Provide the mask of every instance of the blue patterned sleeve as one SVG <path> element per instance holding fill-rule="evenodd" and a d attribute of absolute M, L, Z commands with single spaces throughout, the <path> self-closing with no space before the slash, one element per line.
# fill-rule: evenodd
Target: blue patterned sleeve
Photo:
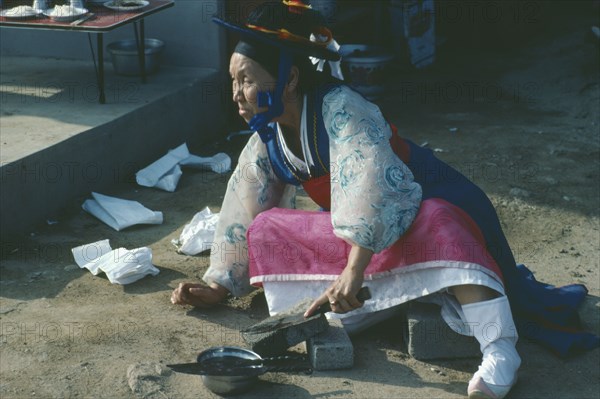
<path fill-rule="evenodd" d="M 239 157 L 238 163 L 229 181 L 220 212 L 213 243 L 211 247 L 210 266 L 204 275 L 203 280 L 208 283 L 214 282 L 228 289 L 233 295 L 238 297 L 243 296 L 251 292 L 252 288 L 249 283 L 248 268 L 248 250 L 246 240 L 246 233 L 250 224 L 259 213 L 274 207 L 295 208 L 295 187 L 281 182 L 275 175 L 271 167 L 265 146 L 256 132 L 250 139 Z"/>
<path fill-rule="evenodd" d="M 330 142 L 331 176 L 331 204 L 332 222 L 335 234 L 350 243 L 359 245 L 377 253 L 388 247 L 398 240 L 410 226 L 418 211 L 422 194 L 421 186 L 414 181 L 412 173 L 393 151 L 389 143 L 391 136 L 391 129 L 377 106 L 367 101 L 359 94 L 344 86 L 340 86 L 326 95 L 323 104 L 323 116 Z"/>

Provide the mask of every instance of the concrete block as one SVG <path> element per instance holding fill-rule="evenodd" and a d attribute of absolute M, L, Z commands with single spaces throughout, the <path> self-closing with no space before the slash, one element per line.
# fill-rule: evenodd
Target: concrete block
<path fill-rule="evenodd" d="M 103 193 L 117 185 L 135 182 L 134 174 L 183 142 L 187 143 L 191 151 L 213 141 L 222 130 L 224 113 L 219 95 L 206 94 L 206 87 L 214 87 L 221 73 L 217 70 L 193 68 L 162 68 L 160 73 L 149 78 L 147 84 L 140 85 L 134 80 L 107 75 L 107 104 L 100 106 L 93 94 L 97 88 L 93 64 L 67 60 L 2 57 L 2 76 L 7 76 L 6 81 L 20 82 L 16 91 L 2 94 L 1 106 L 11 110 L 10 123 L 2 123 L 1 133 L 4 144 L 0 153 L 0 175 L 2 180 L 0 194 L 0 234 L 15 244 L 48 220 L 61 220 L 64 210 L 80 211 L 82 202 L 93 191 Z M 40 92 L 40 82 L 52 82 L 57 95 L 50 98 L 36 97 Z M 190 104 L 194 104 L 194 112 L 190 112 Z"/>
<path fill-rule="evenodd" d="M 288 348 L 304 341 L 326 330 L 329 326 L 326 317 L 322 314 L 317 314 L 305 319 L 303 317 L 304 312 L 312 302 L 312 299 L 307 299 L 299 303 L 288 310 L 266 319 L 252 326 L 241 331 L 242 338 L 254 351 L 262 356 L 273 356 L 282 354 L 286 352 Z"/>
<path fill-rule="evenodd" d="M 440 312 L 440 307 L 434 304 L 422 303 L 414 301 L 409 304 L 406 310 L 407 330 L 404 335 L 409 354 L 416 359 L 421 360 L 439 359 L 481 357 L 482 355 L 480 351 L 478 343 L 474 337 L 461 335 L 453 331 L 442 318 Z"/>
<path fill-rule="evenodd" d="M 329 328 L 306 341 L 306 350 L 310 361 L 314 370 L 331 370 L 349 368 L 353 367 L 354 359 L 353 345 L 348 335 L 342 325 L 341 320 L 332 318 L 329 322 Z"/>

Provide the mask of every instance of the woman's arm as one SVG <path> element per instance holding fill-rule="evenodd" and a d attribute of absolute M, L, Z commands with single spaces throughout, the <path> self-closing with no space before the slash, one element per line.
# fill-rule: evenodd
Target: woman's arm
<path fill-rule="evenodd" d="M 308 317 L 314 313 L 322 304 L 329 302 L 333 311 L 337 313 L 345 313 L 363 306 L 363 304 L 356 299 L 356 295 L 363 283 L 365 270 L 369 264 L 374 252 L 358 245 L 353 245 L 350 251 L 347 264 L 343 271 L 329 288 L 316 300 L 311 305 L 303 316 Z"/>
<path fill-rule="evenodd" d="M 334 234 L 352 245 L 356 244 L 378 253 L 398 240 L 410 226 L 418 211 L 422 194 L 420 185 L 415 182 L 411 171 L 393 151 L 389 143 L 392 133 L 391 129 L 377 106 L 369 102 L 347 87 L 342 87 L 332 91 L 325 96 L 323 104 L 323 118 L 329 137 L 331 172 L 331 212 Z"/>
<path fill-rule="evenodd" d="M 264 145 L 256 133 L 250 139 L 239 157 L 238 163 L 229 181 L 221 208 L 213 242 L 211 246 L 210 266 L 202 278 L 207 285 L 192 283 L 182 283 L 172 292 L 171 301 L 175 304 L 188 304 L 201 307 L 211 306 L 226 298 L 230 294 L 238 297 L 250 293 L 253 288 L 249 285 L 246 233 L 250 224 L 260 212 L 275 207 L 293 207 L 295 192 L 294 188 L 283 183 L 273 174 Z"/>
<path fill-rule="evenodd" d="M 248 269 L 249 258 L 246 238 L 247 230 L 254 219 L 259 213 L 277 206 L 284 207 L 290 207 L 291 203 L 290 198 L 295 194 L 295 190 L 278 179 L 271 168 L 266 148 L 256 132 L 250 139 L 240 156 L 238 163 L 229 181 L 220 212 L 211 249 L 210 266 L 204 275 L 203 280 L 208 284 L 215 283 L 227 289 L 233 296 L 240 297 L 248 294 L 254 289 L 249 284 Z"/>
<path fill-rule="evenodd" d="M 306 316 L 312 314 L 319 306 L 327 301 L 332 302 L 332 310 L 337 313 L 344 313 L 362 306 L 355 296 L 363 283 L 365 271 L 373 255 L 395 243 L 410 226 L 419 208 L 421 197 L 421 187 L 414 181 L 412 173 L 393 151 L 389 143 L 392 132 L 378 107 L 347 87 L 342 86 L 331 91 L 324 97 L 322 113 L 329 140 L 331 171 L 331 211 L 334 234 L 352 245 L 347 265 L 335 282 L 307 309 Z"/>

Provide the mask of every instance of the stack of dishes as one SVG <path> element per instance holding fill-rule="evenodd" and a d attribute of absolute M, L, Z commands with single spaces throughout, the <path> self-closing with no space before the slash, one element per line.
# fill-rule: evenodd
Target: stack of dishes
<path fill-rule="evenodd" d="M 26 6 L 22 5 L 12 8 L 3 10 L 0 12 L 0 16 L 7 18 L 14 19 L 25 19 L 29 18 L 36 17 L 42 13 L 42 10 L 36 10 L 30 6 Z"/>
<path fill-rule="evenodd" d="M 124 12 L 129 11 L 133 11 L 141 9 L 150 4 L 147 0 L 111 0 L 102 4 L 106 7 L 115 11 Z"/>

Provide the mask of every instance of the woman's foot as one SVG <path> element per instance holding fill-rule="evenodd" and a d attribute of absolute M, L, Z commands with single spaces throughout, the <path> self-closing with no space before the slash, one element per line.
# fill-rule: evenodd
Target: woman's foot
<path fill-rule="evenodd" d="M 513 386 L 514 384 L 508 386 L 504 386 L 491 384 L 486 383 L 482 378 L 478 376 L 474 376 L 469 383 L 467 393 L 468 391 L 468 399 L 501 399 L 505 397 Z"/>
<path fill-rule="evenodd" d="M 505 397 L 517 381 L 517 371 L 520 365 L 521 360 L 512 341 L 505 338 L 501 338 L 488 345 L 484 350 L 483 360 L 478 370 L 473 376 L 469 383 L 467 392 L 470 399 L 500 399 Z"/>

